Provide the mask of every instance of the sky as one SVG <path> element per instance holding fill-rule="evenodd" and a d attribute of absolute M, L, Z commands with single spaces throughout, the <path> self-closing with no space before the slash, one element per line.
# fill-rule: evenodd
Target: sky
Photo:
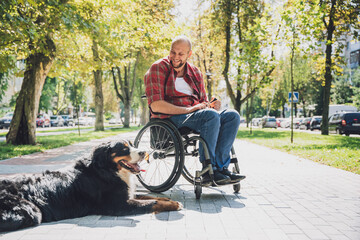
<path fill-rule="evenodd" d="M 198 5 L 198 1 L 196 0 L 175 0 L 175 10 L 174 14 L 176 15 L 176 20 L 180 23 L 193 20 L 197 11 Z M 210 5 L 210 2 L 205 0 L 201 7 L 202 10 Z"/>

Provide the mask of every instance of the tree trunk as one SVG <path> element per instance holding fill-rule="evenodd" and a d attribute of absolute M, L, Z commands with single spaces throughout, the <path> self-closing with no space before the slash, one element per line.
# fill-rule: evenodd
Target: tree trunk
<path fill-rule="evenodd" d="M 147 100 L 145 99 L 141 99 L 141 110 L 140 125 L 144 125 L 143 126 L 148 122 L 148 113 L 149 115 L 148 111 Z"/>
<path fill-rule="evenodd" d="M 232 15 L 233 11 L 232 10 L 232 6 L 231 1 L 227 0 L 228 1 L 225 1 L 225 27 L 225 32 L 226 40 L 225 53 L 226 57 L 225 60 L 225 64 L 223 72 L 223 75 L 226 83 L 227 91 L 232 103 L 235 105 L 235 97 L 230 83 L 228 74 L 230 65 L 230 51 L 231 35 Z"/>
<path fill-rule="evenodd" d="M 53 63 L 56 52 L 56 48 L 54 43 L 48 35 L 46 39 L 43 43 L 45 43 L 46 53 L 35 53 L 30 55 L 26 60 L 26 68 L 22 85 L 19 95 L 16 101 L 16 105 L 13 118 L 11 122 L 10 129 L 6 137 L 6 142 L 16 145 L 29 144 L 36 145 L 36 118 L 38 110 L 41 93 L 46 77 Z"/>
<path fill-rule="evenodd" d="M 291 133 L 291 143 L 293 143 L 293 110 L 294 100 L 293 102 L 294 96 L 294 78 L 293 73 L 294 61 L 295 43 L 294 31 L 293 33 L 291 53 L 290 62 L 291 66 L 290 67 L 291 87 L 291 105 L 290 103 L 291 109 L 291 121 L 290 125 Z"/>
<path fill-rule="evenodd" d="M 241 66 L 242 65 L 238 64 L 238 70 L 237 68 L 238 74 L 237 79 L 236 98 L 235 97 L 234 107 L 237 112 L 240 113 L 241 106 L 242 102 L 241 101 L 242 96 L 241 92 L 242 86 L 241 76 L 242 78 L 241 70 Z M 241 24 L 240 7 L 241 1 L 239 0 L 237 1 L 236 2 L 236 11 L 237 21 L 238 35 L 238 39 L 241 44 L 242 42 L 242 35 Z M 239 48 L 239 56 L 242 56 L 242 48 Z"/>
<path fill-rule="evenodd" d="M 303 115 L 306 119 L 307 115 L 306 109 L 305 105 L 306 103 L 303 99 L 302 103 L 303 107 Z"/>
<path fill-rule="evenodd" d="M 101 60 L 99 56 L 97 43 L 94 39 L 93 42 L 92 48 L 93 56 L 93 57 L 96 64 L 96 70 L 93 71 L 95 87 L 95 117 L 96 115 L 95 124 L 95 131 L 104 131 L 104 120 L 103 116 L 104 108 L 104 102 L 102 88 L 102 76 L 103 74 L 101 68 Z"/>
<path fill-rule="evenodd" d="M 131 108 L 130 101 L 125 101 L 124 106 L 124 124 L 123 122 L 124 128 L 129 128 L 130 126 L 130 116 Z"/>
<path fill-rule="evenodd" d="M 336 0 L 332 0 L 331 3 L 331 8 L 329 16 L 329 21 L 327 25 L 324 19 L 324 23 L 327 29 L 326 49 L 325 54 L 326 52 L 325 78 L 325 82 L 323 98 L 323 112 L 322 116 L 321 133 L 323 135 L 329 135 L 328 126 L 329 105 L 330 101 L 330 94 L 332 79 L 332 73 L 331 75 L 332 67 L 332 47 L 333 33 L 335 29 L 335 27 L 333 19 L 335 14 L 335 10 Z"/>
<path fill-rule="evenodd" d="M 104 120 L 103 116 L 104 108 L 104 104 L 102 88 L 102 70 L 97 70 L 93 72 L 95 83 L 95 113 L 96 117 L 95 122 L 95 131 L 104 131 Z"/>

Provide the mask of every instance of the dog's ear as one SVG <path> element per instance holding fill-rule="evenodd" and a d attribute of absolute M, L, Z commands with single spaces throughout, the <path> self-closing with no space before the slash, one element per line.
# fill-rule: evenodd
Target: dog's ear
<path fill-rule="evenodd" d="M 134 146 L 131 140 L 127 140 L 127 141 L 131 147 L 135 147 Z"/>
<path fill-rule="evenodd" d="M 92 159 L 92 163 L 96 169 L 103 169 L 107 167 L 112 163 L 111 158 L 111 148 L 110 143 L 104 143 L 98 146 L 97 146 L 93 152 Z"/>

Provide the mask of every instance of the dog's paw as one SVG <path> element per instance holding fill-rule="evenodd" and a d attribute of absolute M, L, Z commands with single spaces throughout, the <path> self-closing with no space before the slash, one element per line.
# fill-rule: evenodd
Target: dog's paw
<path fill-rule="evenodd" d="M 169 200 L 171 201 L 158 201 L 153 205 L 152 210 L 153 212 L 157 213 L 167 211 L 178 211 L 182 209 L 183 207 L 183 205 L 179 202 Z"/>
<path fill-rule="evenodd" d="M 179 211 L 183 209 L 183 204 L 180 202 L 176 202 L 178 203 L 178 207 L 177 210 Z"/>

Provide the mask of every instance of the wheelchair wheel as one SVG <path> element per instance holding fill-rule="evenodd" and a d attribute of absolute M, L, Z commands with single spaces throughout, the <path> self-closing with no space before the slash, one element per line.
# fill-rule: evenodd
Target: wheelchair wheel
<path fill-rule="evenodd" d="M 183 176 L 189 183 L 194 184 L 195 174 L 196 171 L 200 171 L 202 169 L 202 165 L 199 160 L 199 145 L 198 136 L 194 136 L 184 141 L 184 152 L 185 156 L 184 163 L 184 167 L 182 173 Z"/>
<path fill-rule="evenodd" d="M 173 186 L 176 183 L 180 176 L 184 165 L 184 153 L 181 138 L 176 129 L 164 120 L 155 120 L 150 122 L 141 129 L 136 138 L 134 143 L 135 147 L 148 152 L 150 156 L 148 161 L 142 161 L 140 165 L 144 171 L 137 175 L 139 181 L 145 188 L 153 192 L 162 192 L 167 190 Z"/>

